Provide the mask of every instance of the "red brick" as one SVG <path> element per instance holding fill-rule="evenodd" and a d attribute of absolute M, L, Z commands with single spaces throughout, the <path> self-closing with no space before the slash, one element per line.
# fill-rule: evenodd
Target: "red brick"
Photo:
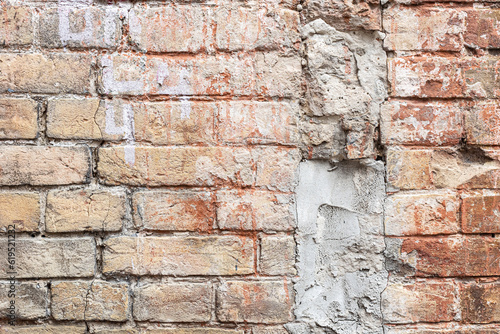
<path fill-rule="evenodd" d="M 465 112 L 465 126 L 467 142 L 468 144 L 485 145 L 500 145 L 500 108 L 496 101 L 483 101 L 481 102 L 477 102 L 471 105 Z"/>
<path fill-rule="evenodd" d="M 174 231 L 202 231 L 204 232 L 212 230 L 215 219 L 215 200 L 209 192 L 179 191 L 143 191 L 133 194 L 134 220 L 137 227 L 147 230 Z"/>
<path fill-rule="evenodd" d="M 299 140 L 298 128 L 297 125 L 298 121 L 299 107 L 296 103 L 277 102 L 234 101 L 236 102 L 219 103 L 218 108 L 218 125 L 220 140 L 225 143 L 246 144 L 297 144 Z"/>
<path fill-rule="evenodd" d="M 492 49 L 500 48 L 500 10 L 490 9 L 470 9 L 465 11 L 466 15 L 464 38 L 464 43 L 470 47 Z"/>
<path fill-rule="evenodd" d="M 498 263 L 500 260 L 500 240 L 496 238 L 481 236 L 454 236 L 450 237 L 443 237 L 413 238 L 401 239 L 401 248 L 398 257 L 404 262 L 415 268 L 417 276 L 434 276 L 447 277 L 470 276 L 496 276 L 500 275 L 500 267 Z"/>
<path fill-rule="evenodd" d="M 439 98 L 472 97 L 494 98 L 500 96 L 500 85 L 495 77 L 499 62 L 496 58 L 484 57 L 464 57 L 460 58 L 448 57 L 419 57 L 405 57 L 389 59 L 388 75 L 392 90 L 392 96 L 405 97 L 435 97 Z"/>
<path fill-rule="evenodd" d="M 496 283 L 470 284 L 463 284 L 461 288 L 461 301 L 462 317 L 465 322 L 470 323 L 491 323 L 500 321 L 500 284 Z"/>
<path fill-rule="evenodd" d="M 500 211 L 500 191 L 481 190 L 462 194 L 462 229 L 464 233 L 500 233 L 500 223 L 499 219 Z"/>
<path fill-rule="evenodd" d="M 412 50 L 435 51 L 460 51 L 462 48 L 462 40 L 461 35 L 464 29 L 464 21 L 465 13 L 454 9 L 429 8 L 413 7 L 392 6 L 383 11 L 383 17 L 384 27 L 388 34 L 384 41 L 384 46 L 390 50 Z"/>
<path fill-rule="evenodd" d="M 224 281 L 217 292 L 217 316 L 220 321 L 225 322 L 238 322 L 261 323 L 269 324 L 272 323 L 285 323 L 292 320 L 291 308 L 293 301 L 291 294 L 292 288 L 287 281 L 265 281 L 261 282 L 255 281 Z"/>
<path fill-rule="evenodd" d="M 390 323 L 440 322 L 456 320 L 458 311 L 458 305 L 455 305 L 457 297 L 456 292 L 457 288 L 453 282 L 446 281 L 423 280 L 418 282 L 408 283 L 389 283 L 382 295 L 382 310 L 384 317 L 384 322 Z"/>
<path fill-rule="evenodd" d="M 462 137 L 463 129 L 463 115 L 462 110 L 456 103 L 444 102 L 425 102 L 403 101 L 394 100 L 383 104 L 381 111 L 381 132 L 382 142 L 387 145 L 393 144 L 412 145 L 426 145 L 433 146 L 454 145 L 458 144 Z"/>
<path fill-rule="evenodd" d="M 103 254 L 103 273 L 108 275 L 115 274 L 140 275 L 173 275 L 180 276 L 203 275 L 241 275 L 254 273 L 254 241 L 248 237 L 227 236 L 192 236 L 180 237 L 176 236 L 154 237 L 139 237 L 121 236 L 108 238 L 104 244 L 105 248 Z"/>
<path fill-rule="evenodd" d="M 419 235 L 454 234 L 460 230 L 458 216 L 460 205 L 457 194 L 451 191 L 433 191 L 422 193 L 407 193 L 401 194 L 397 193 L 388 197 L 385 203 L 385 209 L 384 218 L 385 234 L 394 236 Z"/>

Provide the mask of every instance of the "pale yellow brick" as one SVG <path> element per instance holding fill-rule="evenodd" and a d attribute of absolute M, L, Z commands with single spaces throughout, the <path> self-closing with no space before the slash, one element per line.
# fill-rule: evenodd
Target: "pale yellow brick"
<path fill-rule="evenodd" d="M 291 191 L 295 188 L 297 181 L 297 177 L 298 165 L 301 159 L 300 153 L 298 149 L 276 148 L 260 148 L 252 151 L 252 155 L 253 159 L 256 163 L 256 181 L 254 185 L 271 190 L 287 191 Z"/>
<path fill-rule="evenodd" d="M 14 225 L 15 232 L 22 232 L 26 231 L 29 232 L 38 230 L 40 219 L 40 196 L 38 193 L 30 192 L 2 192 L 0 195 L 0 229 L 4 231 L 8 228 L 9 225 Z"/>
<path fill-rule="evenodd" d="M 94 275 L 96 262 L 96 246 L 93 238 L 85 237 L 80 237 L 75 239 L 67 238 L 40 238 L 34 239 L 16 238 L 15 245 L 15 266 L 9 265 L 7 256 L 0 257 L 0 278 L 10 278 L 9 271 L 16 270 L 16 278 L 45 278 L 68 277 L 89 277 Z M 0 239 L 0 250 L 1 254 L 7 254 L 7 238 Z"/>
<path fill-rule="evenodd" d="M 234 236 L 172 237 L 134 237 L 123 236 L 108 238 L 104 243 L 103 262 L 103 273 L 107 275 L 116 274 L 149 275 L 176 275 L 180 276 L 193 275 L 240 275 L 253 273 L 254 259 L 254 243 L 251 238 Z"/>
<path fill-rule="evenodd" d="M 57 320 L 82 320 L 119 321 L 126 321 L 129 304 L 128 284 L 123 282 L 89 281 L 73 281 L 69 282 L 56 282 L 52 283 L 51 292 L 51 306 L 52 316 Z"/>
<path fill-rule="evenodd" d="M 24 46 L 33 43 L 34 36 L 33 21 L 33 12 L 31 8 L 27 6 L 0 6 L 0 44 L 8 46 L 15 45 Z"/>
<path fill-rule="evenodd" d="M 204 283 L 147 283 L 138 287 L 134 290 L 134 319 L 138 321 L 169 322 L 207 322 L 211 320 L 212 306 L 212 287 Z"/>
<path fill-rule="evenodd" d="M 6 326 L 0 327 L 0 334 L 56 334 L 86 334 L 86 327 L 83 323 L 82 325 L 63 325 L 59 326 L 55 325 L 35 325 L 13 326 Z"/>
<path fill-rule="evenodd" d="M 0 146 L 0 184 L 5 185 L 59 185 L 88 183 L 90 170 L 90 151 L 88 147 L 84 146 L 63 147 L 57 146 Z"/>
<path fill-rule="evenodd" d="M 33 139 L 37 137 L 38 131 L 38 104 L 33 100 L 21 98 L 0 98 L 0 138 L 11 139 Z"/>
<path fill-rule="evenodd" d="M 66 54 L 54 53 L 45 55 L 39 54 L 14 54 L 2 53 L 0 56 L 0 92 L 29 93 L 71 93 L 82 94 L 90 92 L 90 78 L 91 58 L 89 55 L 77 54 Z"/>
<path fill-rule="evenodd" d="M 0 318 L 7 318 L 10 314 L 9 309 L 10 301 L 15 300 L 15 319 L 34 319 L 46 317 L 46 311 L 49 302 L 48 295 L 48 291 L 46 283 L 38 281 L 33 282 L 21 281 L 0 281 Z"/>
<path fill-rule="evenodd" d="M 80 190 L 58 191 L 50 191 L 47 196 L 46 215 L 46 231 L 51 232 L 94 231 L 119 231 L 122 227 L 122 223 L 126 214 L 126 197 L 124 191 L 110 191 L 90 190 L 78 189 Z"/>
<path fill-rule="evenodd" d="M 259 268 L 260 272 L 266 275 L 292 275 L 296 273 L 295 266 L 295 242 L 293 236 L 261 236 Z"/>

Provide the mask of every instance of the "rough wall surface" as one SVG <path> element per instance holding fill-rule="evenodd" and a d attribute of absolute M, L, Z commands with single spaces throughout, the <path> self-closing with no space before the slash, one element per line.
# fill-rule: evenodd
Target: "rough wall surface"
<path fill-rule="evenodd" d="M 337 334 L 360 333 L 416 334 L 445 333 L 490 334 L 500 332 L 500 245 L 495 235 L 500 232 L 498 179 L 500 175 L 498 54 L 500 47 L 500 13 L 494 0 L 441 2 L 429 1 L 265 0 L 261 1 L 229 0 L 201 1 L 0 0 L 0 333 L 229 334 Z"/>

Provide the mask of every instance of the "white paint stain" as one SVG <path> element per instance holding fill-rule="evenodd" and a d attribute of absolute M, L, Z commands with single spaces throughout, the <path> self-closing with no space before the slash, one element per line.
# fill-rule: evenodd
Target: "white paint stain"
<path fill-rule="evenodd" d="M 135 163 L 135 139 L 134 134 L 135 130 L 134 119 L 134 114 L 131 105 L 125 104 L 122 107 L 122 125 L 117 127 L 115 120 L 115 113 L 114 106 L 109 101 L 105 101 L 105 107 L 106 111 L 105 114 L 105 133 L 112 135 L 123 135 L 123 137 L 126 141 L 126 145 L 124 147 L 124 153 L 125 161 L 132 167 Z"/>
<path fill-rule="evenodd" d="M 59 33 L 61 41 L 63 45 L 67 45 L 67 41 L 87 42 L 92 40 L 93 25 L 92 24 L 93 20 L 93 16 L 91 10 L 86 10 L 84 14 L 85 23 L 85 27 L 83 31 L 79 32 L 72 32 L 70 25 L 70 14 L 73 8 L 65 6 L 58 6 L 59 26 Z"/>
<path fill-rule="evenodd" d="M 191 101 L 186 97 L 185 97 L 180 100 L 180 105 L 181 111 L 180 118 L 182 119 L 186 119 L 190 118 L 191 110 L 192 110 Z"/>
<path fill-rule="evenodd" d="M 143 84 L 140 80 L 119 81 L 115 81 L 114 76 L 114 70 L 113 57 L 108 55 L 101 57 L 101 62 L 103 69 L 102 78 L 104 89 L 106 93 L 114 94 L 125 93 L 138 93 L 142 92 L 143 88 Z"/>

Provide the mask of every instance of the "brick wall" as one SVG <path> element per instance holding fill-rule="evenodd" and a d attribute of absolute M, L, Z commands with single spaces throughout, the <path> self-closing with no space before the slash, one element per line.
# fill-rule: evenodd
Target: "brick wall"
<path fill-rule="evenodd" d="M 408 334 L 448 333 L 487 334 L 500 332 L 500 254 L 498 212 L 500 204 L 499 179 L 498 61 L 500 13 L 494 2 L 362 1 L 276 0 L 254 1 L 182 1 L 4 0 L 0 5 L 0 333 L 229 334 L 375 333 Z M 301 168 L 312 175 L 316 167 L 298 167 L 303 159 L 327 161 L 312 186 L 318 192 L 334 191 L 341 198 L 333 205 L 324 193 L 308 215 L 335 225 L 326 232 L 338 233 L 337 225 L 355 220 L 363 240 L 342 246 L 342 254 L 329 257 L 337 242 L 318 247 L 328 280 L 303 287 L 308 267 L 301 264 L 313 253 L 297 253 L 296 243 L 303 237 L 297 223 L 296 188 Z M 15 223 L 16 327 L 9 324 L 10 289 L 8 228 Z M 324 314 L 309 314 L 302 302 L 301 289 L 325 301 Z M 387 197 L 371 188 L 383 189 L 381 165 L 385 170 Z M 304 230 L 315 244 L 323 242 Z"/>

